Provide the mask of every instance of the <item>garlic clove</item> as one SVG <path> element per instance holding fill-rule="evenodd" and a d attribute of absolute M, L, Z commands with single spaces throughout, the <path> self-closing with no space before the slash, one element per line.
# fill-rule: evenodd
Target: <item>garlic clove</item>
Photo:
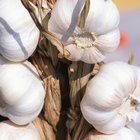
<path fill-rule="evenodd" d="M 39 133 L 36 127 L 31 123 L 27 125 L 23 126 L 20 126 L 16 125 L 9 121 L 3 121 L 5 122 L 0 122 L 0 140 L 20 140 L 18 139 L 23 140 L 41 140 L 40 134 Z"/>
<path fill-rule="evenodd" d="M 126 120 L 121 117 L 120 115 L 116 114 L 116 117 L 114 118 L 112 118 L 110 116 L 107 117 L 110 117 L 110 118 L 112 119 L 107 121 L 109 122 L 101 122 L 100 124 L 96 124 L 96 123 L 95 121 L 96 127 L 96 129 L 100 131 L 100 129 L 102 133 L 107 134 L 113 134 L 117 132 L 118 132 L 118 130 L 122 129 L 126 124 Z"/>
<path fill-rule="evenodd" d="M 4 116 L 9 118 L 12 121 L 17 124 L 23 125 L 28 123 L 35 119 L 39 114 L 43 106 L 45 96 L 45 92 L 42 81 L 41 81 L 35 68 L 30 62 L 26 61 L 22 63 L 13 63 L 9 61 L 5 61 L 6 63 L 1 64 L 0 67 L 0 114 Z M 4 62 L 2 57 L 0 62 Z"/>
<path fill-rule="evenodd" d="M 63 35 L 65 34 L 69 34 L 73 33 L 73 32 L 75 29 L 79 15 L 80 15 L 80 12 L 84 6 L 85 0 L 79 0 L 81 1 L 75 0 L 66 0 L 68 1 L 62 0 L 58 0 L 55 4 L 51 13 L 51 17 L 48 24 L 48 28 L 51 32 L 55 33 L 59 33 Z M 60 9 L 61 7 L 61 11 Z M 70 28 L 70 32 L 69 30 Z"/>
<path fill-rule="evenodd" d="M 101 51 L 105 54 L 112 52 L 116 50 L 120 42 L 120 32 L 118 28 L 114 30 L 113 31 L 103 35 L 98 36 L 97 39 L 97 45 L 100 50 Z"/>
<path fill-rule="evenodd" d="M 12 108 L 8 107 L 4 110 L 2 115 L 9 118 L 13 123 L 20 125 L 24 125 L 29 123 L 30 122 L 31 122 L 38 116 L 42 109 L 43 105 L 43 102 L 42 105 L 39 106 L 41 107 L 35 108 L 37 110 L 33 111 L 31 107 L 27 109 L 22 108 L 22 110 L 18 110 L 21 108 L 16 108 L 16 107 L 14 108 L 10 107 Z M 26 105 L 25 107 L 27 108 Z"/>
<path fill-rule="evenodd" d="M 89 32 L 94 32 L 98 35 L 103 34 L 107 32 L 109 32 L 118 27 L 120 20 L 120 16 L 118 10 L 116 6 L 113 2 L 112 0 L 91 0 L 90 3 L 90 8 L 89 13 L 86 20 L 85 26 L 86 30 L 91 31 Z"/>
<path fill-rule="evenodd" d="M 101 52 L 97 49 L 99 48 L 97 48 L 93 46 L 94 47 L 88 48 L 90 49 L 85 49 L 81 58 L 83 62 L 92 64 L 93 63 L 101 62 L 101 61 L 105 59 L 104 53 L 103 55 Z"/>
<path fill-rule="evenodd" d="M 85 119 L 91 124 L 99 131 L 106 134 L 111 134 L 116 132 L 126 124 L 130 122 L 131 121 L 139 121 L 140 112 L 138 109 L 140 105 L 140 94 L 136 91 L 140 84 L 140 82 L 138 79 L 138 72 L 140 76 L 140 69 L 137 73 L 133 68 L 134 67 L 123 62 L 110 62 L 112 63 L 105 64 L 101 66 L 100 70 L 95 77 L 91 79 L 87 85 L 86 91 L 84 96 L 81 102 L 81 110 Z"/>
<path fill-rule="evenodd" d="M 80 61 L 82 58 L 83 62 L 88 63 L 98 63 L 96 62 L 101 61 L 106 58 L 105 57 L 102 53 L 101 55 L 101 53 L 97 48 L 93 47 L 86 49 L 85 50 L 77 47 L 75 44 L 72 44 L 65 46 L 66 51 L 67 50 L 72 54 L 74 54 L 67 57 L 69 60 L 76 61 Z"/>
<path fill-rule="evenodd" d="M 71 45 L 68 45 L 64 48 L 67 50 L 72 54 L 76 53 L 77 51 L 79 52 L 75 55 L 70 55 L 68 58 L 68 59 L 77 61 L 80 60 L 81 56 L 83 53 L 83 51 L 77 48 L 75 44 L 69 44 Z"/>
<path fill-rule="evenodd" d="M 1 29 L 0 36 L 0 54 L 6 58 L 7 59 L 13 61 L 22 61 L 30 57 L 35 50 L 36 49 L 39 38 L 40 33 L 33 20 L 28 12 L 23 5 L 21 1 L 17 0 L 13 0 L 12 2 L 9 0 L 3 0 L 1 1 L 0 10 L 0 31 Z M 10 14 L 8 13 L 9 9 L 11 10 Z"/>
<path fill-rule="evenodd" d="M 99 131 L 106 134 L 112 134 L 116 132 L 120 129 L 126 124 L 126 120 L 121 117 L 118 114 L 117 110 L 113 110 L 113 111 L 111 110 L 105 111 L 105 109 L 102 109 L 95 106 L 91 105 L 91 107 L 86 105 L 86 103 L 82 102 L 81 104 L 81 108 L 82 112 L 84 112 L 86 109 L 86 114 L 84 113 L 83 114 L 84 118 L 88 118 L 88 122 L 94 124 L 93 126 Z M 115 119 L 114 117 L 115 115 Z"/>
<path fill-rule="evenodd" d="M 136 130 L 129 126 L 129 127 L 127 126 L 123 128 L 118 131 L 117 133 L 109 135 L 103 134 L 99 132 L 95 131 L 93 131 L 89 132 L 83 140 L 126 140 L 124 139 L 131 140 L 138 140 L 140 139 L 140 135 L 139 134 Z"/>

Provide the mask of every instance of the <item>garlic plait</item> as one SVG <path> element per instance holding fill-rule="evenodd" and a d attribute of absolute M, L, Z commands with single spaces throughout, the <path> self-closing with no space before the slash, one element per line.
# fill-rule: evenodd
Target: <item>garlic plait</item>
<path fill-rule="evenodd" d="M 87 121 L 95 127 L 98 131 L 106 134 L 110 134 L 115 133 L 127 124 L 132 121 L 135 122 L 140 122 L 140 69 L 137 67 L 128 64 L 123 62 L 115 61 L 117 62 L 112 62 L 105 64 L 101 66 L 100 70 L 95 77 L 92 78 L 87 85 L 85 93 L 81 102 L 81 110 L 84 117 Z"/>
<path fill-rule="evenodd" d="M 40 135 L 36 127 L 31 123 L 27 125 L 22 126 L 18 126 L 9 121 L 3 121 L 5 122 L 0 122 L 0 140 L 41 140 Z"/>
<path fill-rule="evenodd" d="M 68 59 L 74 61 L 82 61 L 88 63 L 96 63 L 101 61 L 105 59 L 105 55 L 109 53 L 114 51 L 118 46 L 120 41 L 120 33 L 118 27 L 119 21 L 120 19 L 118 10 L 112 0 L 90 0 L 90 3 L 89 12 L 86 19 L 84 27 L 82 28 L 77 25 L 77 23 L 86 0 L 57 0 L 56 4 L 52 10 L 51 17 L 48 24 L 48 30 L 54 34 L 60 39 L 64 42 L 64 48 L 70 52 L 70 55 L 65 57 Z"/>
<path fill-rule="evenodd" d="M 22 0 L 0 0 L 0 54 L 7 59 L 13 61 L 22 61 L 30 57 L 35 50 L 36 49 L 39 38 L 39 35 L 40 33 L 33 20 L 30 15 L 26 9 L 23 5 L 21 1 Z"/>
<path fill-rule="evenodd" d="M 134 129 L 130 127 L 127 126 L 123 128 L 118 131 L 117 133 L 109 135 L 101 133 L 97 131 L 93 131 L 92 133 L 92 131 L 89 133 L 87 135 L 83 140 L 140 140 L 140 136 L 138 132 Z"/>
<path fill-rule="evenodd" d="M 0 58 L 0 115 L 4 116 L 8 118 L 13 122 L 17 124 L 22 125 L 26 124 L 34 120 L 39 114 L 40 113 L 44 103 L 45 94 L 45 90 L 43 86 L 43 82 L 40 79 L 35 68 L 30 62 L 26 61 L 22 63 L 13 63 L 1 57 Z"/>

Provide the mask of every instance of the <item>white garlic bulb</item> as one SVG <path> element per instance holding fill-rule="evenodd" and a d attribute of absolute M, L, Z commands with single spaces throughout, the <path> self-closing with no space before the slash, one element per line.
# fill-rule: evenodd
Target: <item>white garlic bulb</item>
<path fill-rule="evenodd" d="M 51 17 L 48 24 L 48 30 L 54 34 L 65 43 L 65 49 L 69 51 L 71 56 L 67 56 L 68 59 L 74 61 L 80 61 L 80 60 L 87 63 L 96 63 L 101 61 L 105 59 L 105 55 L 113 51 L 118 47 L 120 40 L 120 33 L 118 27 L 119 21 L 120 19 L 118 10 L 112 1 L 113 0 L 90 0 L 90 7 L 88 15 L 86 19 L 84 28 L 81 28 L 76 25 L 81 12 L 83 7 L 85 3 L 85 0 L 57 0 L 56 4 L 52 10 Z"/>
<path fill-rule="evenodd" d="M 140 122 L 140 69 L 136 67 L 127 64 L 123 62 L 113 62 L 106 64 L 102 65 L 100 70 L 95 77 L 91 79 L 87 85 L 86 91 L 84 96 L 81 102 L 81 110 L 85 119 L 91 124 L 100 132 L 108 134 L 114 133 L 116 132 L 123 127 L 128 123 L 132 121 L 136 122 Z"/>
<path fill-rule="evenodd" d="M 0 125 L 0 140 L 41 140 L 40 135 L 36 127 L 31 123 L 27 125 L 23 126 L 18 126 L 9 121 L 3 121 L 5 122 L 1 122 Z"/>
<path fill-rule="evenodd" d="M 39 31 L 30 15 L 23 5 L 21 1 L 22 0 L 0 0 L 0 54 L 6 58 L 12 61 L 22 61 L 30 57 L 35 50 L 39 39 Z"/>
<path fill-rule="evenodd" d="M 36 70 L 33 65 L 29 62 L 27 61 L 23 63 L 13 63 L 5 60 L 4 58 L 0 57 L 0 115 L 7 117 L 13 122 L 17 124 L 22 125 L 26 124 L 34 120 L 39 114 L 44 104 L 45 92 L 42 81 L 40 80 Z"/>
<path fill-rule="evenodd" d="M 109 135 L 100 133 L 96 131 L 91 132 L 82 140 L 140 140 L 140 136 L 138 132 L 132 128 L 130 127 L 125 127 L 123 128 L 116 133 L 114 134 Z"/>

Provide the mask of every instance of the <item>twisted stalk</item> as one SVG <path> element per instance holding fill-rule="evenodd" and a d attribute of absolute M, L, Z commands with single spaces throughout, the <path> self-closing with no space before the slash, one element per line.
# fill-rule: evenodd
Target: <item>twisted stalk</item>
<path fill-rule="evenodd" d="M 59 120 L 61 105 L 61 99 L 60 90 L 59 81 L 57 80 L 55 72 L 53 67 L 50 61 L 45 58 L 40 55 L 41 54 L 36 53 L 32 59 L 33 64 L 35 65 L 38 70 L 39 73 L 44 83 L 45 88 L 46 92 L 46 95 L 44 107 L 44 111 L 43 113 L 45 118 L 53 127 L 54 131 L 56 131 L 56 126 Z"/>
<path fill-rule="evenodd" d="M 84 94 L 87 83 L 89 80 L 98 70 L 96 68 L 100 66 L 98 65 L 87 64 L 82 62 L 78 62 L 74 63 L 64 59 L 63 57 L 70 55 L 68 51 L 64 49 L 64 43 L 60 40 L 54 35 L 47 30 L 46 26 L 43 25 L 43 21 L 41 24 L 36 17 L 32 7 L 28 0 L 21 0 L 29 12 L 40 31 L 41 35 L 40 41 L 36 52 L 31 59 L 32 62 L 36 67 L 40 76 L 44 83 L 44 86 L 46 90 L 46 95 L 44 107 L 41 116 L 42 116 L 41 123 L 37 123 L 37 125 L 41 125 L 46 124 L 46 130 L 44 127 L 40 127 L 47 136 L 45 136 L 46 140 L 82 140 L 89 131 L 94 128 L 86 122 L 83 117 L 80 110 L 80 102 Z M 89 11 L 90 4 L 90 0 L 86 0 L 86 2 L 79 19 L 77 24 L 80 28 L 84 28 L 85 21 Z M 47 13 L 44 19 L 46 25 L 47 24 L 49 17 Z M 47 0 L 46 1 L 54 6 L 55 0 Z M 60 53 L 63 59 L 59 59 Z M 33 2 L 37 4 L 38 0 Z M 48 130 L 51 133 L 47 133 Z"/>
<path fill-rule="evenodd" d="M 66 113 L 69 105 L 68 90 L 69 87 L 68 86 L 68 78 L 66 70 L 67 70 L 67 64 L 65 64 L 59 60 L 58 55 L 59 51 L 54 47 L 52 47 L 51 43 L 47 41 L 44 37 L 44 39 L 40 40 L 37 51 L 31 59 L 32 63 L 34 64 L 37 69 L 40 76 L 44 83 L 46 91 L 46 97 L 43 111 L 42 113 L 44 117 L 44 120 L 48 122 L 52 127 L 55 135 L 55 139 L 58 140 L 65 140 L 66 134 L 66 128 L 65 123 L 67 119 Z"/>
<path fill-rule="evenodd" d="M 77 62 L 76 65 L 77 69 L 74 70 L 74 72 L 69 72 L 70 91 L 70 95 L 71 107 L 69 117 L 69 119 L 67 123 L 69 132 L 69 135 L 71 135 L 71 140 L 82 140 L 82 139 L 87 132 L 91 129 L 91 126 L 86 122 L 82 116 L 80 109 L 80 103 L 83 96 L 85 92 L 85 90 L 87 83 L 89 80 L 91 78 L 94 67 L 94 65 L 86 64 L 82 62 Z"/>

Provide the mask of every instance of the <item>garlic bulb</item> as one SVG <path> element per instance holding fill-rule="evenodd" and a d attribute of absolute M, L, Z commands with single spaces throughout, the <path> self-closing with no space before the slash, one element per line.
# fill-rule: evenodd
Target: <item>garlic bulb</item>
<path fill-rule="evenodd" d="M 102 65 L 100 70 L 94 78 L 90 80 L 87 86 L 85 94 L 81 102 L 81 110 L 85 119 L 91 124 L 100 132 L 108 134 L 114 133 L 116 132 L 123 127 L 128 123 L 132 121 L 136 122 L 140 122 L 140 69 L 134 66 L 129 65 L 123 62 L 113 62 L 106 64 Z"/>
<path fill-rule="evenodd" d="M 39 39 L 39 31 L 35 24 L 30 15 L 23 5 L 21 1 L 22 0 L 0 0 L 0 44 L 0 54 L 6 58 L 12 61 L 22 61 L 30 57 L 35 50 Z"/>
<path fill-rule="evenodd" d="M 140 136 L 137 131 L 136 132 L 133 128 L 129 127 L 125 127 L 123 128 L 116 133 L 114 134 L 108 135 L 100 133 L 96 131 L 94 133 L 94 131 L 89 133 L 83 140 L 140 140 Z"/>
<path fill-rule="evenodd" d="M 84 28 L 80 28 L 77 24 L 77 21 L 83 8 L 85 1 L 86 0 L 57 0 L 57 1 L 52 11 L 50 20 L 49 21 L 48 26 L 48 30 L 54 34 L 65 43 L 65 49 L 69 51 L 71 56 L 67 56 L 67 59 L 74 61 L 78 61 L 80 60 L 87 63 L 96 63 L 101 61 L 105 59 L 105 55 L 115 50 L 119 44 L 120 40 L 120 33 L 118 28 L 119 20 L 119 14 L 118 10 L 112 1 L 113 0 L 90 0 L 90 7 L 89 12 L 86 19 Z"/>
<path fill-rule="evenodd" d="M 39 133 L 35 126 L 31 123 L 27 125 L 23 126 L 18 126 L 9 121 L 3 121 L 5 122 L 1 122 L 0 125 L 0 140 L 41 140 Z"/>
<path fill-rule="evenodd" d="M 40 80 L 36 70 L 33 65 L 29 62 L 27 61 L 23 63 L 13 63 L 5 60 L 4 58 L 0 57 L 0 115 L 8 117 L 11 121 L 17 124 L 23 125 L 28 123 L 35 119 L 39 114 L 43 106 L 45 94 L 45 91 L 42 84 L 42 81 Z"/>

